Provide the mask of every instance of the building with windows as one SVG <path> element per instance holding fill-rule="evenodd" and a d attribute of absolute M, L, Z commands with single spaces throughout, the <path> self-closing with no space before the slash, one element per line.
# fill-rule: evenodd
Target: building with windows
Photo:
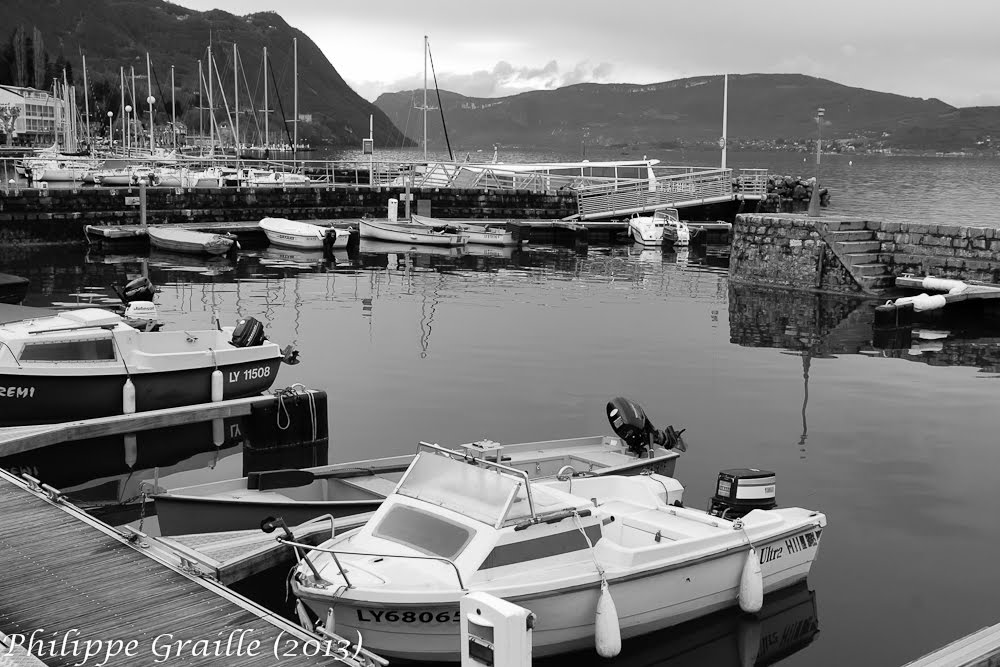
<path fill-rule="evenodd" d="M 33 88 L 26 88 L 0 84 L 0 108 L 7 105 L 18 108 L 19 112 L 14 125 L 12 143 L 23 145 L 50 145 L 55 142 L 57 133 L 65 132 L 64 122 L 66 118 L 64 101 L 55 97 L 51 93 Z M 5 144 L 8 140 L 0 126 L 0 144 Z"/>

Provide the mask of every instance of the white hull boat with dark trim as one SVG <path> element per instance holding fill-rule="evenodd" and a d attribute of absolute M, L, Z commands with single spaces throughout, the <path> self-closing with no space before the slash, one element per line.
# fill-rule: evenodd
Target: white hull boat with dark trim
<path fill-rule="evenodd" d="M 644 245 L 655 245 L 672 244 L 676 246 L 688 246 L 692 236 L 689 226 L 679 219 L 679 214 L 675 208 L 656 210 L 652 216 L 646 216 L 634 215 L 629 221 L 629 231 L 634 241 Z"/>
<path fill-rule="evenodd" d="M 468 243 L 498 246 L 513 246 L 518 244 L 513 237 L 513 232 L 509 231 L 504 227 L 485 225 L 479 225 L 445 220 L 413 214 L 410 219 L 415 223 L 429 228 L 455 231 L 468 236 Z"/>
<path fill-rule="evenodd" d="M 309 551 L 289 577 L 303 625 L 335 626 L 337 634 L 361 633 L 368 648 L 385 657 L 433 661 L 460 660 L 459 601 L 470 591 L 490 593 L 534 612 L 533 656 L 552 655 L 595 644 L 602 656 L 615 655 L 622 638 L 637 636 L 737 605 L 749 613 L 760 610 L 764 593 L 783 588 L 805 579 L 815 558 L 826 517 L 817 511 L 774 506 L 774 474 L 754 469 L 721 472 L 710 511 L 683 507 L 681 484 L 674 478 L 656 474 L 633 476 L 578 476 L 566 471 L 553 480 L 531 481 L 524 470 L 422 442 L 414 459 L 395 490 L 364 525 L 313 547 L 278 538 Z M 615 431 L 628 431 L 632 419 L 608 405 Z M 266 522 L 261 528 L 272 530 L 278 522 Z"/>
<path fill-rule="evenodd" d="M 243 320 L 236 326 L 197 331 L 142 331 L 127 324 L 121 315 L 97 307 L 62 312 L 2 305 L 0 317 L 0 425 L 35 424 L 77 420 L 251 396 L 268 389 L 274 383 L 281 361 L 295 362 L 295 353 L 265 339 L 262 325 L 254 317 Z"/>
<path fill-rule="evenodd" d="M 360 238 L 397 243 L 453 247 L 465 246 L 469 241 L 469 236 L 463 233 L 454 233 L 435 230 L 422 225 L 414 224 L 395 223 L 386 221 L 378 221 L 363 218 L 359 222 Z"/>
<path fill-rule="evenodd" d="M 337 517 L 372 511 L 392 492 L 402 473 L 413 462 L 413 454 L 292 470 L 261 471 L 245 477 L 165 490 L 156 490 L 155 498 L 160 531 L 164 535 L 202 533 L 257 528 L 267 516 L 281 516 L 288 525 L 296 525 L 326 514 Z M 486 455 L 501 459 L 506 465 L 523 471 L 533 479 L 553 477 L 566 466 L 593 475 L 629 475 L 650 472 L 671 476 L 684 442 L 679 437 L 660 445 L 653 442 L 636 451 L 620 437 L 592 436 L 571 439 L 502 445 L 489 441 L 480 441 L 459 446 L 471 457 Z"/>
<path fill-rule="evenodd" d="M 277 246 L 300 249 L 322 249 L 326 247 L 333 249 L 343 248 L 347 247 L 350 236 L 350 231 L 331 227 L 325 227 L 305 222 L 288 220 L 289 219 L 266 217 L 259 222 L 259 226 L 264 232 L 271 244 Z"/>

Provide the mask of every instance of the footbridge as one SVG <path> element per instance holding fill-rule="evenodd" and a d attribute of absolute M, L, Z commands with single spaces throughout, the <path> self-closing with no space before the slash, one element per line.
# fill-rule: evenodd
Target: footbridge
<path fill-rule="evenodd" d="M 768 174 L 766 169 L 703 169 L 691 168 L 687 172 L 659 175 L 654 179 L 621 182 L 584 184 L 576 189 L 579 214 L 566 219 L 573 220 L 595 220 L 650 212 L 665 208 L 680 208 L 739 200 L 759 200 L 766 196 Z"/>

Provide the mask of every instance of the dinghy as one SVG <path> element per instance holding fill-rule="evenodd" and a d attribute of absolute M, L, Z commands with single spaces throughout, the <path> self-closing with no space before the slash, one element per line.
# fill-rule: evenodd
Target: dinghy
<path fill-rule="evenodd" d="M 325 514 L 337 517 L 372 511 L 392 492 L 402 473 L 412 463 L 413 454 L 293 470 L 279 470 L 255 473 L 245 477 L 165 490 L 154 489 L 160 532 L 165 535 L 202 533 L 257 528 L 267 516 L 281 516 L 288 525 L 296 525 Z M 652 472 L 672 476 L 679 453 L 687 450 L 683 440 L 671 426 L 659 442 L 643 436 L 627 441 L 622 437 L 598 436 L 504 445 L 484 440 L 459 446 L 470 458 L 491 457 L 536 479 L 574 470 L 593 475 L 627 475 Z"/>
<path fill-rule="evenodd" d="M 176 228 L 151 226 L 146 229 L 151 246 L 162 250 L 190 254 L 223 255 L 238 247 L 235 236 L 231 234 L 224 235 Z"/>
<path fill-rule="evenodd" d="M 364 218 L 359 221 L 360 238 L 398 243 L 427 245 L 451 247 L 464 246 L 469 242 L 469 235 L 462 233 L 456 233 L 433 229 L 417 224 L 395 223 Z"/>
<path fill-rule="evenodd" d="M 340 534 L 316 547 L 295 543 L 287 532 L 281 542 L 307 550 L 289 576 L 300 619 L 304 626 L 334 626 L 338 634 L 362 633 L 367 648 L 389 658 L 457 662 L 461 657 L 459 600 L 470 591 L 488 592 L 535 613 L 532 656 L 554 655 L 591 644 L 605 658 L 618 654 L 621 641 L 737 605 L 750 614 L 760 611 L 764 594 L 804 581 L 816 556 L 826 517 L 818 512 L 795 507 L 775 508 L 773 472 L 745 469 L 720 472 L 710 511 L 683 506 L 683 488 L 676 479 L 655 473 L 635 476 L 583 476 L 566 471 L 555 479 L 531 480 L 526 472 L 486 457 L 469 457 L 466 452 L 421 442 L 415 458 L 396 488 L 363 527 Z M 261 524 L 266 533 L 282 525 L 277 520 Z"/>
<path fill-rule="evenodd" d="M 279 218 L 266 217 L 259 222 L 259 226 L 265 233 L 270 243 L 277 246 L 300 249 L 322 249 L 326 247 L 334 249 L 347 247 L 350 236 L 350 231 L 331 227 L 325 227 L 309 223 Z"/>
<path fill-rule="evenodd" d="M 672 208 L 656 210 L 652 216 L 634 215 L 629 221 L 629 230 L 632 237 L 635 241 L 644 245 L 655 245 L 672 244 L 676 246 L 685 246 L 689 244 L 691 239 L 691 231 L 687 224 L 680 220 L 677 210 Z"/>
<path fill-rule="evenodd" d="M 513 232 L 509 231 L 503 226 L 478 225 L 438 219 L 414 214 L 410 219 L 415 223 L 429 228 L 453 231 L 469 236 L 468 243 L 498 246 L 513 246 L 518 244 L 513 237 Z"/>
<path fill-rule="evenodd" d="M 78 420 L 251 396 L 263 392 L 274 383 L 281 360 L 295 363 L 297 353 L 267 340 L 260 322 L 253 318 L 242 319 L 236 326 L 196 331 L 142 331 L 125 323 L 122 315 L 100 308 L 61 311 L 5 306 L 0 312 L 0 407 L 0 425 L 34 424 Z"/>

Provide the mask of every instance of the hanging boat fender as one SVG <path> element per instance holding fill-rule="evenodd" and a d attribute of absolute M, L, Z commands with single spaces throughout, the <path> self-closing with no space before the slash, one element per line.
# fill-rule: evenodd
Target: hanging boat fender
<path fill-rule="evenodd" d="M 915 312 L 920 312 L 942 308 L 946 305 L 947 301 L 944 295 L 939 294 L 933 295 L 929 295 L 924 293 L 915 296 L 905 297 L 896 300 L 894 303 L 897 307 L 907 304 L 912 304 Z"/>
<path fill-rule="evenodd" d="M 604 658 L 614 658 L 621 652 L 621 635 L 617 610 L 609 589 L 607 582 L 602 575 L 601 590 L 597 605 L 595 623 L 595 642 L 598 655 Z"/>
<path fill-rule="evenodd" d="M 223 400 L 223 373 L 217 368 L 212 372 L 211 379 L 211 402 L 218 402 Z"/>
<path fill-rule="evenodd" d="M 301 626 L 306 630 L 310 632 L 314 632 L 315 628 L 310 617 L 307 609 L 301 600 L 296 600 L 296 612 Z"/>
<path fill-rule="evenodd" d="M 740 580 L 738 599 L 741 610 L 747 613 L 758 613 L 762 607 L 763 599 L 763 580 L 760 562 L 755 548 L 751 546 L 744 564 Z"/>
<path fill-rule="evenodd" d="M 134 385 L 132 382 L 130 377 L 128 377 L 123 386 L 123 414 L 134 414 L 136 411 L 136 394 Z"/>

